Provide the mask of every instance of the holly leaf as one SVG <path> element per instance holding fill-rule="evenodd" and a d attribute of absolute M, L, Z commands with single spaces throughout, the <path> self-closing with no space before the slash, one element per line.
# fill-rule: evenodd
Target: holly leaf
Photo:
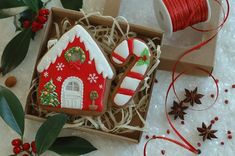
<path fill-rule="evenodd" d="M 44 5 L 42 1 L 43 0 L 38 0 L 38 9 L 40 9 L 44 7 Z"/>
<path fill-rule="evenodd" d="M 23 136 L 24 132 L 24 124 L 25 122 L 24 117 L 24 113 L 23 108 L 19 100 L 16 96 L 14 96 L 16 95 L 6 88 L 2 86 L 0 86 L 0 115 L 2 118 L 6 123 L 8 125 L 16 132 L 21 136 Z"/>
<path fill-rule="evenodd" d="M 6 9 L 18 7 L 25 6 L 25 3 L 21 0 L 0 0 L 0 5 L 1 3 L 0 8 L 1 9 Z"/>
<path fill-rule="evenodd" d="M 73 10 L 77 10 L 78 11 L 82 8 L 83 4 L 83 0 L 61 0 L 61 2 L 64 8 Z"/>
<path fill-rule="evenodd" d="M 8 44 L 4 50 L 1 60 L 2 74 L 4 75 L 9 72 L 16 68 L 24 59 L 28 51 L 29 46 L 32 33 L 33 32 L 29 29 L 25 29 L 13 38 Z"/>
<path fill-rule="evenodd" d="M 21 13 L 22 12 L 28 9 L 29 8 L 25 6 L 21 6 L 21 7 L 10 8 L 4 9 L 0 9 L 0 19 L 9 17 L 14 16 Z"/>
<path fill-rule="evenodd" d="M 23 0 L 24 3 L 31 9 L 35 12 L 37 12 L 39 9 L 40 4 L 41 6 L 41 2 L 38 2 L 42 0 Z"/>
<path fill-rule="evenodd" d="M 21 0 L 0 0 L 0 19 L 3 18 L 5 18 L 19 14 L 19 13 L 25 11 L 23 10 L 27 9 L 27 7 L 23 1 Z"/>
<path fill-rule="evenodd" d="M 39 129 L 36 135 L 35 141 L 36 143 L 37 154 L 39 155 L 43 153 L 50 148 L 50 147 L 54 142 L 58 136 L 61 130 L 65 124 L 67 120 L 67 115 L 63 114 L 57 114 L 47 119 L 47 121 L 45 121 Z"/>
<path fill-rule="evenodd" d="M 63 156 L 74 156 L 86 154 L 91 152 L 97 150 L 91 143 L 84 139 L 79 137 L 59 137 L 61 138 L 57 138 L 55 142 L 53 144 L 49 149 L 49 150 L 54 152 Z"/>

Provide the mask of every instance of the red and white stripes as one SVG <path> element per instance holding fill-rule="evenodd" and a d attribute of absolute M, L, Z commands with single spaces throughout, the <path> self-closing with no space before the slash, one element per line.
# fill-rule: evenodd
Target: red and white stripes
<path fill-rule="evenodd" d="M 138 89 L 141 82 L 144 78 L 148 68 L 151 57 L 151 55 L 150 51 L 148 47 L 143 41 L 133 38 L 131 39 L 125 40 L 123 41 L 117 46 L 112 54 L 112 60 L 116 65 L 123 66 L 129 62 L 130 61 L 130 57 L 135 57 L 134 62 L 131 63 L 130 66 L 126 72 L 124 73 L 113 94 L 113 100 L 114 104 L 121 107 L 122 106 L 126 105 L 132 98 Z"/>

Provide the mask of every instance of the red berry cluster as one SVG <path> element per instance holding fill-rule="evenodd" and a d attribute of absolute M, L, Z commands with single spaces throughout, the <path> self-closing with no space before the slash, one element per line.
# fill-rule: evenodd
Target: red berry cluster
<path fill-rule="evenodd" d="M 231 141 L 232 137 L 232 132 L 231 131 L 227 131 L 227 135 L 228 139 L 230 139 Z"/>
<path fill-rule="evenodd" d="M 38 12 L 38 14 L 36 18 L 33 22 L 28 21 L 30 20 L 25 20 L 23 23 L 23 27 L 25 28 L 29 28 L 31 27 L 33 32 L 36 32 L 42 29 L 44 24 L 46 23 L 48 19 L 49 11 L 48 9 L 40 9 Z"/>
<path fill-rule="evenodd" d="M 31 153 L 31 152 L 36 153 L 36 146 L 34 140 L 31 144 L 31 145 L 28 143 L 23 143 L 21 139 L 13 139 L 11 143 L 13 147 L 13 153 L 16 154 L 16 155 L 22 153 L 20 152 L 24 152 Z M 24 154 L 23 156 L 29 156 L 28 154 Z M 30 151 L 30 146 L 32 149 L 32 151 Z"/>
<path fill-rule="evenodd" d="M 219 119 L 220 118 L 216 116 L 215 118 L 211 120 L 211 124 L 215 124 Z"/>

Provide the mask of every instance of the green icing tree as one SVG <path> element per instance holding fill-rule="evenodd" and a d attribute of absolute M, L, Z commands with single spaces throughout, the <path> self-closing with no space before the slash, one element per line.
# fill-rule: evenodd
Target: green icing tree
<path fill-rule="evenodd" d="M 60 104 L 58 98 L 58 94 L 54 91 L 56 90 L 56 86 L 54 85 L 52 80 L 49 81 L 49 82 L 45 84 L 44 89 L 45 90 L 42 90 L 40 98 L 41 104 L 44 105 L 56 107 L 57 106 Z"/>

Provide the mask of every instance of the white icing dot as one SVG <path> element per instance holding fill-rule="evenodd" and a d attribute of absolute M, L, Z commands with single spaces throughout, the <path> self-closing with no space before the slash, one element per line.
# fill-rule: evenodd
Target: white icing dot
<path fill-rule="evenodd" d="M 101 83 L 99 86 L 100 89 L 103 89 L 103 85 Z"/>

